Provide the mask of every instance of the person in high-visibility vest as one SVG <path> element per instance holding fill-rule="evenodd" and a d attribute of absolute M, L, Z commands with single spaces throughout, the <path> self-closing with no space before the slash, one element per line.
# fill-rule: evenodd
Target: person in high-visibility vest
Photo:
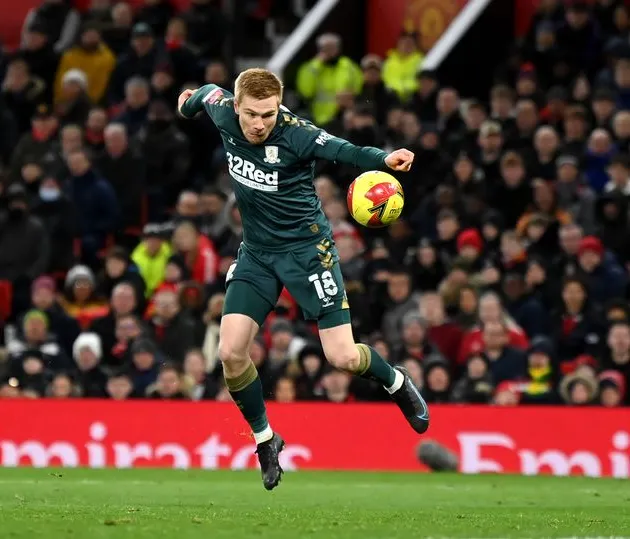
<path fill-rule="evenodd" d="M 390 50 L 384 63 L 382 76 L 386 86 L 397 94 L 399 98 L 402 102 L 407 102 L 416 90 L 418 86 L 417 74 L 421 67 L 425 56 L 418 49 L 416 33 L 402 33 L 398 40 L 396 49 Z"/>
<path fill-rule="evenodd" d="M 350 58 L 341 54 L 341 38 L 335 34 L 323 34 L 317 38 L 318 54 L 300 67 L 297 77 L 297 89 L 300 96 L 308 105 L 312 120 L 319 125 L 325 125 L 334 119 L 338 111 L 337 95 L 341 93 L 350 92 L 355 95 L 360 93 L 363 82 L 363 74 L 358 65 Z"/>

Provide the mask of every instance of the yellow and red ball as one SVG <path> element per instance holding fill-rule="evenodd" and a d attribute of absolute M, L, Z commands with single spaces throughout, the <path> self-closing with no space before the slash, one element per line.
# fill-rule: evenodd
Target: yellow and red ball
<path fill-rule="evenodd" d="M 360 224 L 369 228 L 378 228 L 390 225 L 400 217 L 404 206 L 404 195 L 402 187 L 396 178 L 384 171 L 370 171 L 362 174 L 356 178 L 350 186 L 347 195 L 347 203 L 350 214 Z"/>

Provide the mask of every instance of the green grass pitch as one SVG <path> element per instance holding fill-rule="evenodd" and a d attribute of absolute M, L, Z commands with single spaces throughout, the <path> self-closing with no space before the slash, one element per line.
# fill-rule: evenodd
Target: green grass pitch
<path fill-rule="evenodd" d="M 2 538 L 90 539 L 109 538 L 241 539 L 246 538 L 292 539 L 309 538 L 346 539 L 445 537 L 560 537 L 630 536 L 630 483 L 626 480 L 538 477 L 319 472 L 295 472 L 286 474 L 280 486 L 270 494 L 263 489 L 258 473 L 220 471 L 41 469 L 0 469 L 0 534 Z"/>

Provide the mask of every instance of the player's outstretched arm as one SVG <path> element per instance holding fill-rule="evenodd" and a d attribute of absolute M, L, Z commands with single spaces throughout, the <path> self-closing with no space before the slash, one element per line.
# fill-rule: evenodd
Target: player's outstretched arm
<path fill-rule="evenodd" d="M 341 138 L 332 136 L 321 129 L 314 145 L 314 157 L 352 165 L 365 170 L 389 168 L 395 171 L 405 172 L 409 171 L 415 155 L 407 149 L 400 149 L 388 154 L 384 151 L 374 147 L 362 147 L 356 146 Z"/>
<path fill-rule="evenodd" d="M 216 91 L 217 95 L 223 91 L 219 86 L 212 84 L 207 84 L 195 90 L 191 89 L 184 90 L 178 97 L 178 110 L 181 115 L 186 118 L 193 118 L 198 113 L 204 110 L 204 102 L 208 97 L 212 98 L 211 94 Z"/>

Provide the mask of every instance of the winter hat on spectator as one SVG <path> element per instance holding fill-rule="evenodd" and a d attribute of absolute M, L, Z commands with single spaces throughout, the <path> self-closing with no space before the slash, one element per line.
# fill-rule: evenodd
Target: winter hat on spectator
<path fill-rule="evenodd" d="M 438 223 L 444 220 L 451 219 L 458 219 L 457 213 L 454 211 L 450 209 L 445 208 L 445 209 L 440 210 L 437 216 L 436 221 Z"/>
<path fill-rule="evenodd" d="M 619 153 L 612 157 L 608 166 L 609 168 L 613 166 L 619 166 L 623 167 L 626 171 L 630 171 L 630 156 L 626 153 Z"/>
<path fill-rule="evenodd" d="M 427 377 L 429 372 L 434 368 L 441 367 L 445 369 L 450 373 L 451 369 L 449 362 L 442 355 L 438 353 L 431 353 L 422 361 L 422 365 L 425 378 Z"/>
<path fill-rule="evenodd" d="M 154 223 L 147 223 L 144 227 L 141 235 L 145 238 L 155 237 L 158 238 L 162 238 L 163 234 L 163 228 L 160 224 Z"/>
<path fill-rule="evenodd" d="M 84 265 L 76 265 L 70 270 L 66 276 L 65 283 L 65 288 L 71 288 L 79 280 L 87 280 L 93 287 L 95 284 L 95 278 L 93 273 L 90 268 Z"/>
<path fill-rule="evenodd" d="M 293 333 L 293 327 L 290 321 L 283 318 L 276 318 L 272 323 L 270 327 L 270 333 L 273 334 L 280 332 L 286 332 Z"/>
<path fill-rule="evenodd" d="M 382 59 L 377 55 L 373 54 L 365 55 L 361 61 L 361 68 L 366 69 L 370 68 L 381 69 L 382 65 Z"/>
<path fill-rule="evenodd" d="M 34 112 L 32 117 L 35 119 L 46 119 L 50 118 L 54 116 L 52 109 L 45 103 L 40 103 L 36 108 Z"/>
<path fill-rule="evenodd" d="M 518 78 L 527 78 L 536 79 L 536 71 L 535 67 L 532 63 L 528 62 L 523 64 L 520 69 L 518 74 Z"/>
<path fill-rule="evenodd" d="M 91 332 L 87 332 L 85 333 L 81 333 L 74 341 L 72 350 L 74 359 L 78 358 L 80 353 L 83 348 L 87 348 L 100 360 L 102 357 L 102 349 L 101 338 L 97 333 Z"/>
<path fill-rule="evenodd" d="M 550 339 L 544 336 L 536 336 L 531 342 L 528 352 L 528 354 L 544 354 L 551 360 L 554 352 L 552 343 Z"/>
<path fill-rule="evenodd" d="M 200 308 L 204 299 L 204 290 L 202 285 L 194 281 L 185 281 L 180 284 L 178 291 L 179 301 L 180 305 L 183 305 L 189 308 Z"/>
<path fill-rule="evenodd" d="M 25 324 L 31 320 L 36 319 L 40 320 L 48 327 L 49 323 L 49 319 L 45 312 L 37 309 L 31 309 L 26 313 L 24 317 L 23 322 Z"/>
<path fill-rule="evenodd" d="M 78 84 L 81 88 L 86 89 L 88 84 L 88 79 L 86 74 L 82 70 L 74 68 L 69 70 L 63 75 L 62 80 L 62 84 L 73 83 Z"/>
<path fill-rule="evenodd" d="M 403 328 L 409 325 L 414 324 L 418 324 L 426 329 L 427 325 L 426 321 L 421 315 L 414 310 L 405 314 L 402 319 L 402 326 Z"/>
<path fill-rule="evenodd" d="M 578 370 L 564 377 L 560 383 L 559 392 L 564 401 L 568 403 L 572 401 L 570 397 L 574 386 L 578 383 L 581 383 L 585 385 L 589 394 L 589 401 L 592 401 L 598 395 L 599 384 L 595 375 L 590 372 L 583 370 Z"/>
<path fill-rule="evenodd" d="M 144 22 L 138 22 L 133 26 L 131 36 L 132 38 L 141 37 L 153 37 L 153 32 L 150 25 Z"/>
<path fill-rule="evenodd" d="M 607 370 L 602 372 L 599 376 L 599 387 L 600 391 L 608 387 L 612 387 L 618 390 L 621 396 L 622 402 L 625 398 L 626 392 L 626 382 L 624 376 L 620 372 L 613 370 Z"/>
<path fill-rule="evenodd" d="M 490 224 L 499 230 L 499 233 L 503 229 L 504 225 L 504 221 L 503 217 L 499 211 L 495 210 L 489 210 L 484 213 L 482 220 L 482 225 Z"/>
<path fill-rule="evenodd" d="M 26 191 L 23 185 L 19 183 L 13 183 L 7 188 L 6 193 L 7 202 L 21 201 L 23 202 L 27 201 L 27 196 Z"/>
<path fill-rule="evenodd" d="M 496 399 L 499 394 L 506 392 L 514 394 L 516 398 L 518 404 L 522 396 L 522 391 L 524 387 L 524 383 L 510 380 L 506 380 L 497 385 L 494 392 L 494 398 Z"/>
<path fill-rule="evenodd" d="M 34 280 L 31 287 L 31 291 L 34 292 L 42 288 L 47 289 L 54 293 L 56 290 L 56 285 L 54 279 L 48 276 L 41 276 Z"/>
<path fill-rule="evenodd" d="M 556 168 L 559 168 L 565 165 L 573 166 L 577 168 L 579 166 L 579 162 L 578 158 L 574 155 L 570 154 L 564 154 L 559 156 L 556 160 Z"/>
<path fill-rule="evenodd" d="M 483 249 L 483 241 L 481 236 L 479 232 L 475 229 L 470 228 L 463 231 L 458 235 L 457 242 L 457 249 L 459 253 L 463 248 L 468 247 L 473 247 L 480 253 Z"/>
<path fill-rule="evenodd" d="M 135 340 L 131 348 L 131 354 L 147 353 L 156 354 L 156 347 L 154 343 L 149 339 L 143 338 Z"/>
<path fill-rule="evenodd" d="M 584 252 L 589 251 L 595 252 L 597 254 L 602 257 L 604 253 L 604 248 L 602 243 L 600 239 L 595 236 L 586 236 L 581 240 L 580 245 L 578 251 L 578 256 L 581 256 Z"/>
<path fill-rule="evenodd" d="M 582 354 L 570 361 L 565 361 L 561 363 L 560 368 L 562 374 L 569 374 L 576 371 L 581 367 L 585 366 L 590 367 L 594 369 L 597 368 L 597 362 L 595 358 L 587 354 Z"/>
<path fill-rule="evenodd" d="M 125 248 L 120 246 L 113 246 L 106 252 L 106 259 L 117 259 L 124 262 L 129 262 L 129 256 Z"/>
<path fill-rule="evenodd" d="M 606 87 L 599 87 L 594 90 L 592 100 L 593 102 L 602 101 L 607 101 L 611 102 L 616 103 L 617 99 L 616 94 L 613 89 Z"/>

